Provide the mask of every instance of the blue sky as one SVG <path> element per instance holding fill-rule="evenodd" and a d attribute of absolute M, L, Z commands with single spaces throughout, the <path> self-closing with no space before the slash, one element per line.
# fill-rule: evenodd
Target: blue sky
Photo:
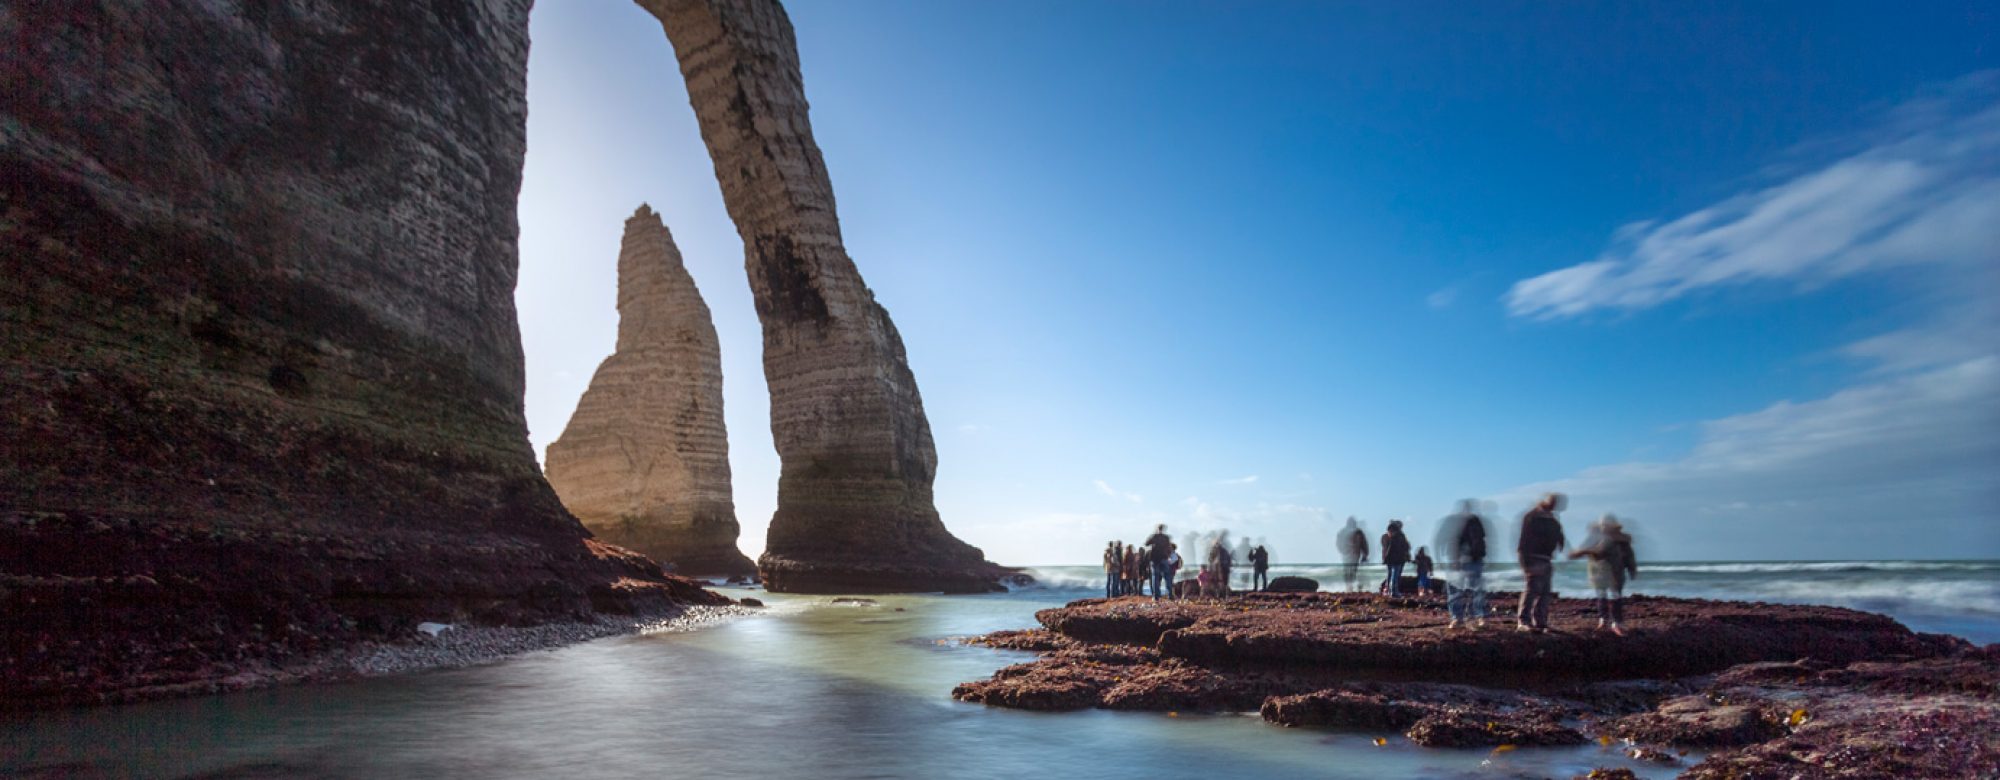
<path fill-rule="evenodd" d="M 950 529 L 1004 563 L 1088 562 L 1109 538 L 1139 539 L 1153 521 L 1268 538 L 1278 561 L 1329 560 L 1339 520 L 1408 518 L 1420 534 L 1458 498 L 1481 497 L 1513 516 L 1541 489 L 1572 491 L 1571 525 L 1610 510 L 1636 519 L 1654 558 L 2000 557 L 2000 203 L 2000 64 L 1993 11 L 1976 3 L 1768 3 L 1731 7 L 1515 4 L 791 2 L 787 4 L 798 34 L 815 134 L 829 165 L 850 253 L 902 331 L 939 443 L 938 505 Z M 533 18 L 520 286 L 531 435 L 539 451 L 555 438 L 615 336 L 615 262 L 622 221 L 642 201 L 661 211 L 718 321 L 742 547 L 755 555 L 774 504 L 777 470 L 744 260 L 658 23 L 629 2 L 540 3 Z"/>

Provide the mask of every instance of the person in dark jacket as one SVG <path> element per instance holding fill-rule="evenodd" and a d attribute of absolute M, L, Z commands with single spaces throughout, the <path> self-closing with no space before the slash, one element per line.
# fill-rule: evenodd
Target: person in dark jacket
<path fill-rule="evenodd" d="M 1413 561 L 1416 573 L 1418 596 L 1429 596 L 1431 589 L 1431 580 L 1434 567 L 1434 563 L 1427 551 L 1427 547 L 1419 547 Z"/>
<path fill-rule="evenodd" d="M 1456 581 L 1447 583 L 1447 606 L 1451 619 L 1450 627 L 1455 629 L 1463 625 L 1484 626 L 1487 608 L 1486 595 L 1483 585 L 1483 566 L 1487 552 L 1485 520 L 1478 514 L 1476 503 L 1469 499 L 1461 502 L 1460 511 L 1445 520 L 1439 544 Z"/>
<path fill-rule="evenodd" d="M 1147 559 L 1145 567 L 1150 577 L 1154 601 L 1160 600 L 1164 591 L 1172 587 L 1173 575 L 1170 562 L 1174 549 L 1174 545 L 1167 533 L 1165 524 L 1158 524 L 1155 533 L 1146 539 Z"/>
<path fill-rule="evenodd" d="M 1388 595 L 1401 596 L 1400 577 L 1404 567 L 1410 560 L 1410 544 L 1402 529 L 1402 520 L 1391 520 L 1388 525 L 1388 529 L 1381 538 L 1381 548 L 1382 560 L 1388 572 L 1387 585 Z"/>
<path fill-rule="evenodd" d="M 1360 564 L 1367 561 L 1370 553 L 1365 534 L 1354 517 L 1348 517 L 1345 525 L 1336 535 L 1337 546 L 1343 560 L 1345 590 L 1350 591 L 1358 590 L 1358 570 Z"/>
<path fill-rule="evenodd" d="M 1623 636 L 1622 590 L 1628 578 L 1636 578 L 1637 572 L 1631 537 L 1625 533 L 1619 520 L 1611 514 L 1605 514 L 1593 527 L 1585 545 L 1570 553 L 1571 558 L 1588 558 L 1588 571 L 1591 584 L 1596 593 L 1599 615 L 1598 629 L 1602 630 L 1608 627 L 1615 635 Z"/>
<path fill-rule="evenodd" d="M 1117 542 L 1113 542 L 1104 549 L 1104 598 L 1118 598 L 1118 588 L 1124 579 L 1124 548 Z"/>
<path fill-rule="evenodd" d="M 1268 586 L 1269 553 L 1267 549 L 1261 544 L 1252 549 L 1249 556 L 1253 569 L 1253 589 L 1261 591 Z"/>
<path fill-rule="evenodd" d="M 1554 554 L 1568 546 L 1557 514 L 1565 505 L 1566 499 L 1561 493 L 1548 493 L 1524 517 L 1517 553 L 1526 582 L 1517 611 L 1517 630 L 1546 632 L 1548 628 L 1548 613 L 1553 601 L 1552 585 Z"/>

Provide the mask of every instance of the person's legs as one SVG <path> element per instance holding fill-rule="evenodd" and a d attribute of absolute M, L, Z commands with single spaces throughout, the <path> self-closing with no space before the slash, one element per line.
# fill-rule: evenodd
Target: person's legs
<path fill-rule="evenodd" d="M 1467 619 L 1467 607 L 1469 599 L 1469 591 L 1460 585 L 1455 585 L 1448 579 L 1446 585 L 1446 593 L 1447 609 L 1451 625 L 1455 627 Z"/>
<path fill-rule="evenodd" d="M 1418 575 L 1417 590 L 1419 596 L 1426 595 L 1431 588 L 1429 575 L 1427 573 Z"/>
<path fill-rule="evenodd" d="M 1358 562 L 1348 562 L 1343 564 L 1343 575 L 1345 586 L 1345 590 L 1351 592 L 1357 589 Z"/>
<path fill-rule="evenodd" d="M 1117 587 L 1117 573 L 1107 572 L 1106 575 L 1105 587 L 1106 599 L 1115 598 Z"/>
<path fill-rule="evenodd" d="M 1388 574 L 1388 593 L 1393 596 L 1396 595 L 1401 595 L 1400 586 L 1400 578 L 1403 568 L 1403 564 L 1389 564 L 1386 566 Z"/>
<path fill-rule="evenodd" d="M 1170 587 L 1171 583 L 1169 568 L 1165 562 L 1154 562 L 1151 568 L 1151 581 L 1154 599 L 1159 600 L 1163 594 L 1163 588 Z"/>
<path fill-rule="evenodd" d="M 1520 625 L 1532 628 L 1545 628 L 1547 609 L 1546 603 L 1552 566 L 1548 563 L 1523 562 L 1524 585 L 1517 611 L 1517 619 Z"/>
<path fill-rule="evenodd" d="M 1610 605 L 1609 606 L 1611 626 L 1613 631 L 1622 635 L 1623 612 L 1622 607 L 1622 591 L 1614 589 L 1609 592 Z"/>
<path fill-rule="evenodd" d="M 1534 588 L 1536 596 L 1533 613 L 1533 624 L 1536 629 L 1546 630 L 1549 626 L 1548 615 L 1553 601 L 1552 588 L 1552 565 L 1545 563 L 1538 567 Z"/>
<path fill-rule="evenodd" d="M 1596 605 L 1599 618 L 1598 628 L 1602 629 L 1612 624 L 1611 605 L 1608 589 L 1603 588 L 1596 588 Z"/>
<path fill-rule="evenodd" d="M 1468 619 L 1484 622 L 1487 612 L 1486 594 L 1483 587 L 1483 562 L 1463 564 L 1465 574 L 1462 586 L 1470 592 L 1466 607 Z"/>

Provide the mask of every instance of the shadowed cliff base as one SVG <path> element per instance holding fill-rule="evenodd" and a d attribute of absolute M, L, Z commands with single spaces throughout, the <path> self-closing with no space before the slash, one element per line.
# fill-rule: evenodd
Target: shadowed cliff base
<path fill-rule="evenodd" d="M 950 534 L 936 514 L 932 492 L 938 456 L 901 337 L 844 249 L 827 168 L 813 140 L 794 33 L 786 13 L 775 0 L 639 0 L 638 4 L 658 18 L 675 51 L 727 208 L 746 249 L 746 269 L 762 328 L 773 437 L 783 465 L 777 506 L 760 570 L 771 590 L 801 592 L 992 591 L 1002 570 Z"/>
<path fill-rule="evenodd" d="M 528 2 L 503 0 L 483 4 L 360 2 L 324 7 L 87 3 L 14 5 L 0 20 L 8 55 L 0 63 L 0 250 L 0 506 L 0 699 L 15 707 L 221 689 L 306 657 L 366 643 L 412 639 L 420 622 L 516 625 L 674 612 L 683 604 L 723 601 L 635 554 L 591 540 L 538 474 L 522 422 L 522 363 L 513 307 Z"/>
<path fill-rule="evenodd" d="M 733 507 L 719 342 L 710 313 L 663 219 L 643 203 L 625 223 L 618 263 L 619 326 L 616 350 L 600 364 L 560 437 L 547 448 L 546 476 L 568 509 L 602 539 L 647 554 L 685 575 L 751 575 L 756 567 L 736 546 L 739 530 Z"/>
<path fill-rule="evenodd" d="M 971 642 L 1040 653 L 1041 659 L 1000 669 L 991 679 L 958 685 L 952 696 L 964 701 L 1035 710 L 1255 711 L 1277 725 L 1401 733 L 1417 744 L 1434 747 L 1569 745 L 1626 740 L 1635 758 L 1678 764 L 1686 749 L 1716 750 L 1686 772 L 1685 777 L 1790 777 L 1985 776 L 2000 768 L 2000 645 L 1978 648 L 1956 637 L 1915 633 L 1884 616 L 1837 608 L 1631 597 L 1627 637 L 1597 631 L 1588 601 L 1559 601 L 1550 634 L 1516 632 L 1503 611 L 1485 628 L 1450 629 L 1442 602 L 1365 594 L 1253 594 L 1233 599 L 1157 603 L 1144 598 L 1090 599 L 1036 613 L 1044 629 L 999 632 Z"/>

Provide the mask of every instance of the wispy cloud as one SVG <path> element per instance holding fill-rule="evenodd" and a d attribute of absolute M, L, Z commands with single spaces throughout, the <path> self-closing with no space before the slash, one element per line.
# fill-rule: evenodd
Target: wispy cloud
<path fill-rule="evenodd" d="M 1634 513 L 1674 527 L 1681 557 L 1740 557 L 1748 550 L 1775 557 L 1814 557 L 1860 546 L 1884 556 L 1988 557 L 2000 551 L 2000 533 L 1990 519 L 2000 494 L 2000 354 L 1991 353 L 1875 378 L 1815 400 L 1778 402 L 1758 411 L 1703 422 L 1698 444 L 1679 460 L 1622 463 L 1588 468 L 1570 477 L 1516 488 L 1501 498 L 1516 505 L 1548 489 L 1569 492 L 1579 511 Z M 1915 331 L 1898 336 L 1908 345 L 1922 341 Z M 1941 348 L 1917 344 L 1917 354 L 1937 354 Z"/>
<path fill-rule="evenodd" d="M 1455 301 L 1458 295 L 1457 287 L 1447 287 L 1435 291 L 1426 296 L 1425 301 L 1428 306 L 1433 309 L 1444 309 L 1450 307 Z"/>
<path fill-rule="evenodd" d="M 1242 477 L 1220 480 L 1218 484 L 1227 485 L 1247 485 L 1255 483 L 1259 480 L 1259 475 L 1250 475 Z"/>
<path fill-rule="evenodd" d="M 1136 504 L 1143 503 L 1143 497 L 1139 494 L 1121 491 L 1113 487 L 1103 480 L 1094 480 L 1094 484 L 1098 491 L 1105 495 L 1126 500 Z"/>
<path fill-rule="evenodd" d="M 1664 222 L 1640 222 L 1620 228 L 1599 258 L 1519 281 L 1506 294 L 1506 306 L 1513 316 L 1547 319 L 1575 316 L 1598 310 L 1634 310 L 1655 306 L 1704 289 L 1780 280 L 1810 286 L 1870 271 L 1915 264 L 1992 262 L 2000 245 L 2000 72 L 1984 72 L 1961 79 L 1939 94 L 1910 102 L 1889 113 L 1853 154 Z"/>

